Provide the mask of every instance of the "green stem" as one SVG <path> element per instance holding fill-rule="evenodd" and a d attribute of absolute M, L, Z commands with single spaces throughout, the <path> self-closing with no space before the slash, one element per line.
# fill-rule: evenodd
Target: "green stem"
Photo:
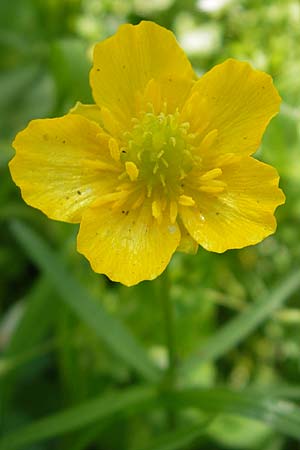
<path fill-rule="evenodd" d="M 176 363 L 175 340 L 174 313 L 173 307 L 170 296 L 170 281 L 168 272 L 168 268 L 164 274 L 161 278 L 161 299 L 163 318 L 165 333 L 166 343 L 168 354 L 168 365 L 166 377 L 166 385 L 167 389 L 172 391 L 175 387 L 176 381 Z M 175 428 L 175 416 L 173 411 L 168 410 L 168 420 L 170 428 Z"/>

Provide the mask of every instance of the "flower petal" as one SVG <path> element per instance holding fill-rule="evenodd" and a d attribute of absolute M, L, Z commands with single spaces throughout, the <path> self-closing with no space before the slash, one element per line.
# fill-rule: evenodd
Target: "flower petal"
<path fill-rule="evenodd" d="M 148 83 L 151 79 L 171 78 L 176 75 L 191 81 L 195 79 L 195 75 L 187 58 L 183 51 L 179 46 L 173 34 L 164 28 L 152 22 L 143 21 L 138 25 L 134 26 L 129 24 L 122 25 L 115 35 L 96 45 L 94 53 L 94 64 L 90 76 L 94 99 L 99 106 L 108 108 L 116 117 L 118 121 L 123 122 L 136 115 L 136 108 L 135 101 L 137 93 L 143 93 Z"/>
<path fill-rule="evenodd" d="M 273 84 L 272 79 L 268 74 L 254 69 L 247 63 L 230 59 L 216 66 L 196 82 L 187 101 L 183 111 L 183 120 L 191 122 L 191 132 L 200 131 L 203 137 L 213 130 L 219 131 L 214 146 L 214 152 L 219 153 L 236 152 L 250 155 L 258 149 L 264 131 L 273 116 L 277 114 L 281 99 Z"/>
<path fill-rule="evenodd" d="M 118 180 L 119 168 L 110 155 L 108 147 L 108 137 L 96 123 L 78 115 L 69 114 L 61 118 L 51 119 L 33 120 L 26 129 L 18 134 L 13 144 L 17 154 L 10 163 L 10 170 L 14 181 L 21 189 L 22 196 L 28 204 L 41 210 L 53 219 L 71 222 L 79 222 L 84 209 L 101 195 L 112 190 Z"/>
<path fill-rule="evenodd" d="M 78 251 L 86 256 L 95 272 L 106 274 L 111 280 L 120 282 L 128 286 L 136 284 L 143 280 L 150 280 L 156 278 L 167 266 L 180 241 L 180 232 L 178 226 L 170 223 L 168 217 L 163 217 L 160 225 L 152 215 L 151 206 L 145 203 L 141 208 L 129 211 L 122 211 L 115 209 L 111 209 L 106 206 L 89 208 L 84 212 L 78 236 Z"/>
<path fill-rule="evenodd" d="M 75 105 L 75 106 L 70 109 L 69 113 L 72 114 L 82 115 L 83 116 L 90 120 L 94 121 L 100 125 L 102 127 L 103 127 L 103 123 L 101 114 L 100 109 L 96 104 L 82 104 L 82 103 L 78 101 Z"/>
<path fill-rule="evenodd" d="M 194 191 L 192 195 L 196 202 L 197 207 L 181 207 L 180 214 L 182 221 L 193 238 L 206 249 L 212 251 L 220 253 L 228 249 L 239 248 L 255 244 L 274 232 L 276 228 L 276 221 L 273 214 L 277 206 L 284 203 L 285 197 L 282 191 L 277 187 L 279 178 L 277 172 L 273 167 L 258 161 L 251 157 L 244 157 L 238 161 L 222 167 L 223 174 L 221 180 L 227 184 L 227 190 L 217 196 Z"/>

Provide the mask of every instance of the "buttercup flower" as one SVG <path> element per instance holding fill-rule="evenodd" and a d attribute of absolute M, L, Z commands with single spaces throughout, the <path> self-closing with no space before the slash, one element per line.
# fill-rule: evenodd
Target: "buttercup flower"
<path fill-rule="evenodd" d="M 94 270 L 129 286 L 146 279 L 154 279 L 164 270 L 176 249 L 196 253 L 198 244 L 210 251 L 219 252 L 255 244 L 274 232 L 276 227 L 274 209 L 284 202 L 284 195 L 278 187 L 278 174 L 274 168 L 249 156 L 257 150 L 266 126 L 279 109 L 280 99 L 269 75 L 251 68 L 249 64 L 230 59 L 217 66 L 198 79 L 184 53 L 178 45 L 172 33 L 152 22 L 141 22 L 138 26 L 122 25 L 114 36 L 96 45 L 90 79 L 95 105 L 77 104 L 65 117 L 31 121 L 27 128 L 18 134 L 13 144 L 17 154 L 10 163 L 12 177 L 21 190 L 24 199 L 28 204 L 40 209 L 52 219 L 81 224 L 78 239 L 78 250 L 88 258 Z"/>

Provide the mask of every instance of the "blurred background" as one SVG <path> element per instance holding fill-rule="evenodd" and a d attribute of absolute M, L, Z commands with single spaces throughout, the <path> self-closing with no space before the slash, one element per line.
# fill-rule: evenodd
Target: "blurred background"
<path fill-rule="evenodd" d="M 1 432 L 15 437 L 28 424 L 38 422 L 41 418 L 115 391 L 121 392 L 144 381 L 139 373 L 127 365 L 72 309 L 43 264 L 37 264 L 30 252 L 30 246 L 35 246 L 34 239 L 23 246 L 11 224 L 17 219 L 38 235 L 73 279 L 83 287 L 93 300 L 126 326 L 146 350 L 151 362 L 163 369 L 168 364 L 159 295 L 160 281 L 142 283 L 134 288 L 126 288 L 92 272 L 84 258 L 76 253 L 77 226 L 52 221 L 23 202 L 18 189 L 11 180 L 7 165 L 13 154 L 11 140 L 32 118 L 62 116 L 78 101 L 92 103 L 88 77 L 94 43 L 114 34 L 120 24 L 128 22 L 135 24 L 143 19 L 152 20 L 172 30 L 200 75 L 228 57 L 249 61 L 256 68 L 271 74 L 283 100 L 280 114 L 270 124 L 256 157 L 277 167 L 287 199 L 286 204 L 277 210 L 278 232 L 257 246 L 218 255 L 199 249 L 197 256 L 175 254 L 169 267 L 170 291 L 175 313 L 176 356 L 178 363 L 190 361 L 178 375 L 179 386 L 199 388 L 210 391 L 219 385 L 238 392 L 254 387 L 275 392 L 277 386 L 293 387 L 295 405 L 299 399 L 300 355 L 300 309 L 299 286 L 292 276 L 300 260 L 300 2 L 296 0 L 59 0 L 0 0 L 0 338 L 0 382 Z M 91 420 L 60 432 L 51 431 L 51 423 L 47 424 L 46 440 L 35 437 L 36 429 L 19 444 L 7 439 L 4 450 L 11 448 L 81 450 L 204 449 L 300 450 L 297 432 L 285 432 L 293 421 L 275 427 L 271 416 L 250 414 L 217 415 L 200 438 L 169 444 L 151 444 L 152 439 L 168 431 L 164 408 L 159 404 L 142 414 L 120 411 L 101 422 Z M 185 410 L 176 418 L 181 425 L 197 424 L 205 415 L 205 411 Z M 251 322 L 233 322 L 250 309 L 254 324 L 247 334 L 243 328 Z M 267 301 L 271 311 L 263 313 L 260 306 Z M 218 334 L 223 327 L 231 323 L 228 334 Z M 226 349 L 226 338 L 234 340 Z M 203 359 L 197 357 L 202 350 Z"/>

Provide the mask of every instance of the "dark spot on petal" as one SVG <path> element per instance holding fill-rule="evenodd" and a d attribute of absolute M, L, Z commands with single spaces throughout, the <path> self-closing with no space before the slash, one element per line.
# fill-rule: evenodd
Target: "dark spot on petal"
<path fill-rule="evenodd" d="M 67 199 L 65 200 L 69 200 L 70 197 L 68 196 L 64 197 Z"/>
<path fill-rule="evenodd" d="M 99 72 L 100 70 L 100 68 L 97 68 L 96 71 Z"/>
<path fill-rule="evenodd" d="M 246 140 L 247 140 L 247 136 L 244 136 L 243 139 Z"/>
<path fill-rule="evenodd" d="M 48 134 L 44 134 L 43 136 L 44 140 L 48 141 L 49 139 L 49 138 Z"/>
<path fill-rule="evenodd" d="M 82 194 L 80 190 L 77 190 L 77 194 L 80 195 Z"/>
<path fill-rule="evenodd" d="M 126 217 L 129 213 L 128 209 L 126 212 L 125 210 L 125 212 Z"/>
<path fill-rule="evenodd" d="M 66 140 L 63 140 L 62 143 L 65 144 L 66 142 Z"/>
<path fill-rule="evenodd" d="M 216 212 L 216 215 L 219 216 L 221 214 L 218 212 Z"/>
<path fill-rule="evenodd" d="M 126 67 L 123 63 L 122 68 L 123 69 L 127 68 Z"/>
<path fill-rule="evenodd" d="M 122 150 L 122 153 L 128 153 L 124 150 Z"/>

